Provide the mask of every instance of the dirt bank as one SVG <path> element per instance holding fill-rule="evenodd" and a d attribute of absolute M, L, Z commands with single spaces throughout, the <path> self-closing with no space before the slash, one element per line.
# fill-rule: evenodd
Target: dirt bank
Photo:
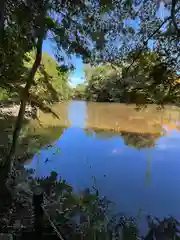
<path fill-rule="evenodd" d="M 0 103 L 0 114 L 3 115 L 15 117 L 19 116 L 18 115 L 20 105 L 11 103 L 12 104 L 6 104 Z M 36 117 L 37 110 L 36 107 L 29 105 L 26 106 L 25 117 L 27 119 L 32 119 Z"/>

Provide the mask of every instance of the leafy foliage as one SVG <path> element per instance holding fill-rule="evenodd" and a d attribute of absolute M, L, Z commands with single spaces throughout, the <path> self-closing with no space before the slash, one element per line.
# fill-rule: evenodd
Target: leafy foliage
<path fill-rule="evenodd" d="M 87 99 L 97 101 L 134 102 L 139 104 L 152 103 L 174 103 L 179 104 L 179 85 L 177 81 L 180 63 L 179 37 L 180 2 L 175 0 L 167 1 L 163 8 L 167 16 L 160 16 L 159 0 L 146 0 L 142 1 L 134 0 L 115 1 L 105 0 L 76 1 L 72 0 L 40 0 L 36 1 L 10 0 L 2 0 L 0 7 L 0 81 L 2 99 L 7 99 L 7 92 L 14 94 L 21 103 L 19 114 L 17 119 L 10 151 L 6 160 L 10 162 L 16 150 L 17 143 L 22 126 L 27 102 L 30 101 L 48 112 L 52 110 L 45 104 L 68 98 L 68 87 L 63 69 L 71 68 L 71 55 L 80 55 L 84 61 L 96 66 L 87 81 L 87 87 L 81 96 L 87 95 Z M 54 40 L 56 51 L 56 58 L 59 63 L 58 71 L 56 64 L 46 56 L 42 57 L 42 48 L 44 39 Z M 129 136 L 124 136 L 127 143 L 133 145 L 135 141 Z M 96 225 L 91 214 L 90 219 L 94 230 Z M 85 227 L 85 237 L 89 236 L 89 229 Z M 147 145 L 152 147 L 153 143 L 151 138 Z M 35 52 L 34 58 L 26 53 Z M 98 210 L 91 203 L 91 210 Z M 29 60 L 31 65 L 25 67 Z M 138 145 L 141 145 L 141 136 Z"/>
<path fill-rule="evenodd" d="M 119 77 L 120 77 L 121 71 L 122 70 L 114 70 L 110 64 L 104 64 L 106 65 L 95 67 L 94 67 L 91 69 L 87 69 L 86 73 L 87 79 L 86 77 L 87 85 L 86 92 L 87 98 L 88 100 L 103 101 L 113 101 L 114 90 L 115 91 L 116 91 L 115 87 L 117 82 L 116 82 Z M 90 70 L 91 72 L 89 73 L 88 71 Z"/>
<path fill-rule="evenodd" d="M 30 101 L 35 99 L 41 103 L 42 102 L 48 103 L 57 102 L 69 98 L 70 92 L 70 88 L 68 82 L 68 72 L 64 72 L 57 64 L 55 60 L 46 53 L 43 53 L 41 66 L 37 72 L 35 76 L 35 80 L 30 93 Z M 0 89 L 0 94 L 1 92 L 0 99 L 5 100 L 18 101 L 21 92 L 23 88 L 23 83 L 20 81 L 15 84 L 7 81 L 7 85 Z M 23 74 L 25 78 L 27 75 L 35 59 L 35 52 L 26 53 L 24 62 L 22 68 Z"/>
<path fill-rule="evenodd" d="M 36 10 L 34 3 L 24 3 L 24 1 L 18 0 L 16 1 L 4 1 L 5 12 L 4 21 L 4 28 L 3 41 L 1 41 L 0 50 L 1 65 L 0 70 L 1 81 L 1 85 L 6 85 L 10 82 L 16 83 L 15 82 L 23 81 L 21 77 L 24 72 L 23 61 L 25 53 L 29 51 L 33 48 L 34 44 L 33 34 L 35 26 Z"/>
<path fill-rule="evenodd" d="M 107 101 L 120 102 L 141 104 L 152 103 L 160 104 L 165 103 L 177 103 L 178 90 L 176 91 L 178 83 L 177 82 L 177 75 L 175 71 L 163 61 L 163 59 L 155 52 L 146 50 L 140 54 L 137 60 L 128 72 L 126 72 L 127 68 L 126 67 L 137 52 L 131 52 L 127 57 L 125 62 L 121 64 L 118 68 L 112 65 L 107 64 L 89 69 L 90 73 L 86 73 L 87 87 L 86 91 L 87 95 L 87 99 L 98 101 Z"/>
<path fill-rule="evenodd" d="M 56 172 L 51 172 L 50 176 L 42 178 L 37 178 L 33 177 L 35 172 L 31 169 L 26 170 L 22 167 L 16 167 L 16 171 L 12 172 L 8 179 L 7 185 L 11 190 L 12 195 L 14 199 L 14 211 L 4 217 L 4 219 L 8 218 L 3 225 L 7 224 L 13 218 L 18 219 L 25 229 L 29 229 L 31 225 L 23 223 L 25 217 L 26 209 L 29 209 L 28 214 L 32 214 L 32 190 L 41 189 L 44 193 L 43 212 L 45 209 L 44 219 L 42 224 L 45 226 L 53 222 L 54 225 L 63 238 L 68 239 L 110 239 L 108 240 L 117 239 L 121 239 L 125 240 L 134 239 L 151 239 L 160 237 L 164 239 L 168 237 L 179 239 L 178 232 L 178 228 L 179 224 L 177 220 L 171 217 L 161 220 L 147 216 L 147 221 L 149 229 L 145 237 L 141 237 L 136 220 L 135 218 L 123 216 L 122 214 L 112 214 L 111 209 L 111 202 L 104 197 L 101 197 L 98 190 L 94 187 L 94 190 L 86 189 L 79 193 L 75 193 L 72 186 L 62 179 L 59 179 Z M 47 233 L 52 233 L 52 228 L 44 228 L 50 231 Z M 20 219 L 21 215 L 22 213 L 24 219 Z M 23 213 L 19 212 L 23 209 Z M 29 216 L 30 219 L 33 216 Z"/>
<path fill-rule="evenodd" d="M 42 48 L 44 39 L 49 38 L 54 41 L 57 49 L 56 57 L 61 67 L 62 66 L 71 67 L 68 61 L 71 58 L 72 54 L 81 55 L 85 61 L 95 60 L 98 61 L 101 52 L 105 45 L 105 42 L 108 41 L 108 32 L 115 28 L 119 32 L 123 26 L 119 29 L 117 24 L 110 24 L 109 20 L 101 15 L 101 11 L 103 3 L 96 1 L 84 2 L 80 1 L 76 2 L 70 0 L 60 2 L 56 0 L 52 1 L 46 0 L 33 1 L 32 3 L 19 0 L 13 2 L 4 0 L 2 5 L 1 14 L 1 29 L 3 36 L 0 49 L 2 58 L 3 66 L 0 70 L 0 73 L 3 80 L 3 85 L 7 85 L 7 81 L 11 81 L 13 86 L 20 82 L 24 87 L 20 99 L 20 108 L 14 131 L 11 148 L 6 162 L 10 162 L 15 151 L 23 122 L 27 102 L 30 100 L 30 94 L 31 96 L 31 102 L 38 103 L 39 94 L 35 94 L 32 100 L 31 88 L 34 82 L 36 73 L 38 70 L 42 70 L 41 66 L 42 54 Z M 28 75 L 23 69 L 23 62 L 26 57 L 25 54 L 35 49 L 36 55 L 31 68 L 28 72 Z M 123 4 L 118 4 L 122 11 L 118 11 L 118 15 L 123 13 L 127 16 L 130 12 L 129 9 Z M 41 102 L 39 105 L 44 110 L 48 108 Z M 16 66 L 11 63 L 17 62 Z M 44 78 L 47 79 L 47 74 Z M 122 18 L 121 23 L 124 22 Z M 18 73 L 17 75 L 11 73 Z M 21 17 L 23 20 L 21 23 Z M 47 84 L 51 87 L 51 84 Z"/>
<path fill-rule="evenodd" d="M 86 99 L 86 95 L 85 92 L 86 88 L 85 84 L 79 84 L 73 89 L 72 94 L 72 98 L 75 99 Z"/>
<path fill-rule="evenodd" d="M 70 91 L 70 88 L 68 82 L 68 72 L 64 72 L 57 64 L 55 60 L 46 53 L 42 53 L 42 60 L 41 65 L 37 72 L 35 76 L 34 83 L 32 87 L 31 92 L 32 97 L 37 99 L 42 102 L 43 101 L 49 103 L 55 102 L 59 102 L 61 100 L 68 99 Z M 31 69 L 32 64 L 34 61 L 34 57 L 35 55 L 33 51 L 32 53 L 28 53 L 26 56 L 26 60 L 24 65 L 27 67 L 27 71 L 30 67 Z"/>
<path fill-rule="evenodd" d="M 0 90 L 0 98 L 1 102 L 3 100 L 8 100 L 10 96 L 9 91 L 8 93 L 8 89 L 7 91 L 6 89 L 1 87 Z"/>

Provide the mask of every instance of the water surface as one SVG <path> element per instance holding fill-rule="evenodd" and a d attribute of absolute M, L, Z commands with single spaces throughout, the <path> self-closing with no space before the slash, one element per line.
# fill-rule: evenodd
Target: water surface
<path fill-rule="evenodd" d="M 36 154 L 28 166 L 36 169 L 36 176 L 42 176 L 49 175 L 51 171 L 55 171 L 69 183 L 73 185 L 77 191 L 78 190 L 95 185 L 99 189 L 101 194 L 106 196 L 115 203 L 116 210 L 130 215 L 136 216 L 150 214 L 154 216 L 161 217 L 172 215 L 180 220 L 180 121 L 180 109 L 175 107 L 167 106 L 159 111 L 156 106 L 151 105 L 144 109 L 137 111 L 136 106 L 132 105 L 105 103 L 88 103 L 81 101 L 73 101 L 68 103 L 56 104 L 53 109 L 61 115 L 61 119 L 55 119 L 49 115 L 40 113 L 39 117 L 41 124 L 38 131 L 44 131 L 41 129 L 50 129 L 46 133 L 46 138 L 53 139 L 52 145 L 41 150 L 40 153 Z M 62 132 L 62 127 L 65 127 Z"/>

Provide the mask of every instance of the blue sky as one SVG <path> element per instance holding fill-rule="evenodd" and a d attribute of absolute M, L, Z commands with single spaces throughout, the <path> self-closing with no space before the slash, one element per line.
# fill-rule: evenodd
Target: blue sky
<path fill-rule="evenodd" d="M 84 65 L 82 59 L 79 57 L 74 57 L 76 56 L 72 57 L 72 62 L 75 67 L 75 69 L 70 75 L 70 82 L 71 82 L 73 86 L 75 86 L 80 83 L 83 83 L 85 78 L 84 69 Z M 54 48 L 53 43 L 49 40 L 45 40 L 43 44 L 43 51 L 48 53 L 50 56 L 54 57 Z M 164 19 L 170 13 L 164 8 L 164 4 L 165 3 L 161 2 L 160 7 L 157 13 L 161 19 Z M 135 29 L 137 30 L 138 28 L 139 23 L 138 19 L 136 20 L 128 20 L 127 19 L 126 24 L 131 26 Z M 154 41 L 150 40 L 148 43 L 149 48 L 152 48 L 153 46 Z"/>
<path fill-rule="evenodd" d="M 81 58 L 77 57 L 73 56 L 75 57 L 72 57 L 72 61 L 74 66 L 75 66 L 75 70 L 70 75 L 70 81 L 71 81 L 73 86 L 78 85 L 76 84 L 83 83 L 84 81 L 84 66 L 83 62 Z M 50 56 L 54 57 L 54 47 L 51 41 L 49 40 L 45 40 L 43 44 L 43 51 L 48 53 Z"/>

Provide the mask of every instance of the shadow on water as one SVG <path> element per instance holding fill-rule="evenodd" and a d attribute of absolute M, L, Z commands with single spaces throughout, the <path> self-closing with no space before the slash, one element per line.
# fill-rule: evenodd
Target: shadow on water
<path fill-rule="evenodd" d="M 32 125 L 29 120 L 24 120 L 24 122 L 18 146 L 15 157 L 19 159 L 26 160 L 28 156 L 29 157 L 33 157 L 34 154 L 42 148 L 56 140 L 63 134 L 63 132 L 66 128 L 67 127 L 59 126 L 47 126 L 43 127 L 42 125 L 36 126 L 38 125 Z M 16 117 L 11 116 L 7 115 L 0 115 L 0 130 L 1 134 L 0 139 L 0 152 L 1 160 L 7 153 L 8 147 L 12 140 L 12 134 Z"/>

